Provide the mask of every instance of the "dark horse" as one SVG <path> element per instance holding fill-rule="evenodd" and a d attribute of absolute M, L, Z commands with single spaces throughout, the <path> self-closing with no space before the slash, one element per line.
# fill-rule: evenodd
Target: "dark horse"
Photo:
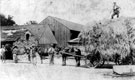
<path fill-rule="evenodd" d="M 80 66 L 80 62 L 81 58 L 80 55 L 81 57 L 81 53 L 80 49 L 72 47 L 68 47 L 66 48 L 61 51 L 62 57 L 62 65 L 65 66 L 66 64 L 67 57 L 71 56 L 75 56 L 74 57 L 76 61 L 76 66 Z"/>
<path fill-rule="evenodd" d="M 38 48 L 38 53 L 41 60 L 41 65 L 43 62 L 44 57 L 46 57 L 48 56 L 48 48 L 40 48 L 42 47 Z"/>
<path fill-rule="evenodd" d="M 45 57 L 49 56 L 48 53 L 49 55 L 48 49 L 50 48 L 45 48 L 39 47 L 38 49 L 38 53 L 40 57 L 41 61 L 41 65 L 43 63 L 43 59 L 45 59 Z M 60 47 L 56 47 L 55 49 L 56 55 L 59 55 L 59 53 L 61 49 Z"/>

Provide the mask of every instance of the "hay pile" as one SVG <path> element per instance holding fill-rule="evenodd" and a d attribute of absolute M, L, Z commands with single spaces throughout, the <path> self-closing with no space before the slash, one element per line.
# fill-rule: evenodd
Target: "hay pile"
<path fill-rule="evenodd" d="M 37 46 L 38 44 L 34 37 L 30 37 L 30 38 L 27 42 L 27 40 L 24 39 L 26 38 L 19 39 L 18 41 L 14 42 L 14 44 L 13 45 L 18 47 L 19 48 L 28 48 L 28 49 L 33 46 Z"/>
<path fill-rule="evenodd" d="M 90 25 L 87 27 L 92 27 L 88 29 L 90 30 L 85 29 L 88 30 L 83 32 L 78 36 L 80 39 L 80 41 L 82 41 L 84 48 L 85 46 L 85 50 L 88 54 L 94 49 L 98 49 L 102 54 L 111 56 L 112 55 L 117 53 L 121 55 L 122 58 L 128 55 L 129 53 L 130 55 L 130 49 L 135 49 L 134 44 L 135 46 L 135 18 L 118 18 L 120 19 L 111 20 L 101 21 L 99 24 L 98 22 L 94 25 Z"/>

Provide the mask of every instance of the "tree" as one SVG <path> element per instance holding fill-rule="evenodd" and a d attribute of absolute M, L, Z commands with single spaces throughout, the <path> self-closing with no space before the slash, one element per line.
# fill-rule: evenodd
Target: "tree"
<path fill-rule="evenodd" d="M 7 19 L 5 16 L 6 15 L 0 14 L 0 23 L 1 21 L 0 25 L 3 26 L 14 26 L 12 25 L 16 24 L 14 20 L 13 21 L 13 16 L 10 15 L 9 14 Z"/>
<path fill-rule="evenodd" d="M 36 21 L 29 21 L 25 23 L 27 25 L 38 24 Z"/>

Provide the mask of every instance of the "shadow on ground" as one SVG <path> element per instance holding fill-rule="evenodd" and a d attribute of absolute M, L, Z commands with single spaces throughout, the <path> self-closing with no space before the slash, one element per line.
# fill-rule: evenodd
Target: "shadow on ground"
<path fill-rule="evenodd" d="M 95 68 L 103 68 L 112 69 L 114 65 L 115 64 L 105 64 L 102 66 L 98 66 Z"/>

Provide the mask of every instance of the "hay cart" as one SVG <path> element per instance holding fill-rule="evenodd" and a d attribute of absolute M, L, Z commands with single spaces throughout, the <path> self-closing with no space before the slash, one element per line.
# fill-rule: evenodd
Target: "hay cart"
<path fill-rule="evenodd" d="M 77 38 L 72 40 L 71 40 L 68 42 L 70 45 L 79 47 L 81 49 L 82 55 L 80 56 L 78 56 L 85 60 L 86 65 L 89 67 L 93 66 L 94 67 L 99 67 L 103 66 L 106 61 L 109 65 L 108 61 L 109 62 L 112 62 L 113 64 L 120 65 L 124 65 L 135 64 L 135 60 L 134 56 L 135 57 L 134 53 L 135 49 L 135 47 L 132 49 L 133 48 L 129 48 L 132 50 L 128 50 L 131 52 L 129 54 L 125 55 L 121 54 L 119 54 L 116 50 L 116 52 L 113 50 L 111 51 L 115 53 L 111 54 L 108 54 L 111 50 L 107 52 L 107 53 L 101 50 L 95 49 L 92 50 L 94 51 L 89 51 L 93 48 L 91 47 L 86 48 L 88 47 L 83 45 L 79 42 L 79 38 Z M 124 48 L 123 51 L 123 53 L 126 54 L 127 53 L 124 53 L 125 52 L 126 52 Z M 122 51 L 121 48 L 120 50 Z M 76 54 L 75 56 L 77 56 Z"/>
<path fill-rule="evenodd" d="M 28 40 L 25 40 L 23 37 L 21 40 L 21 38 L 17 41 L 13 43 L 13 45 L 18 47 L 17 60 L 18 61 L 19 60 L 23 62 L 31 61 L 30 60 L 30 48 L 33 46 L 37 46 L 38 44 L 36 40 L 32 37 Z M 15 58 L 12 59 L 15 60 Z"/>
<path fill-rule="evenodd" d="M 85 62 L 86 67 L 92 67 L 103 66 L 106 60 L 107 59 L 103 56 L 105 55 L 103 55 L 99 52 L 96 50 L 92 51 L 94 52 L 88 53 L 87 54 L 87 50 L 86 52 L 84 45 L 83 47 L 82 45 L 79 41 L 79 38 L 78 38 L 71 40 L 67 43 L 70 45 L 78 47 L 81 51 L 82 55 L 78 55 L 80 56 L 69 53 L 65 53 L 73 56 L 81 57 L 81 60 L 84 60 Z"/>

